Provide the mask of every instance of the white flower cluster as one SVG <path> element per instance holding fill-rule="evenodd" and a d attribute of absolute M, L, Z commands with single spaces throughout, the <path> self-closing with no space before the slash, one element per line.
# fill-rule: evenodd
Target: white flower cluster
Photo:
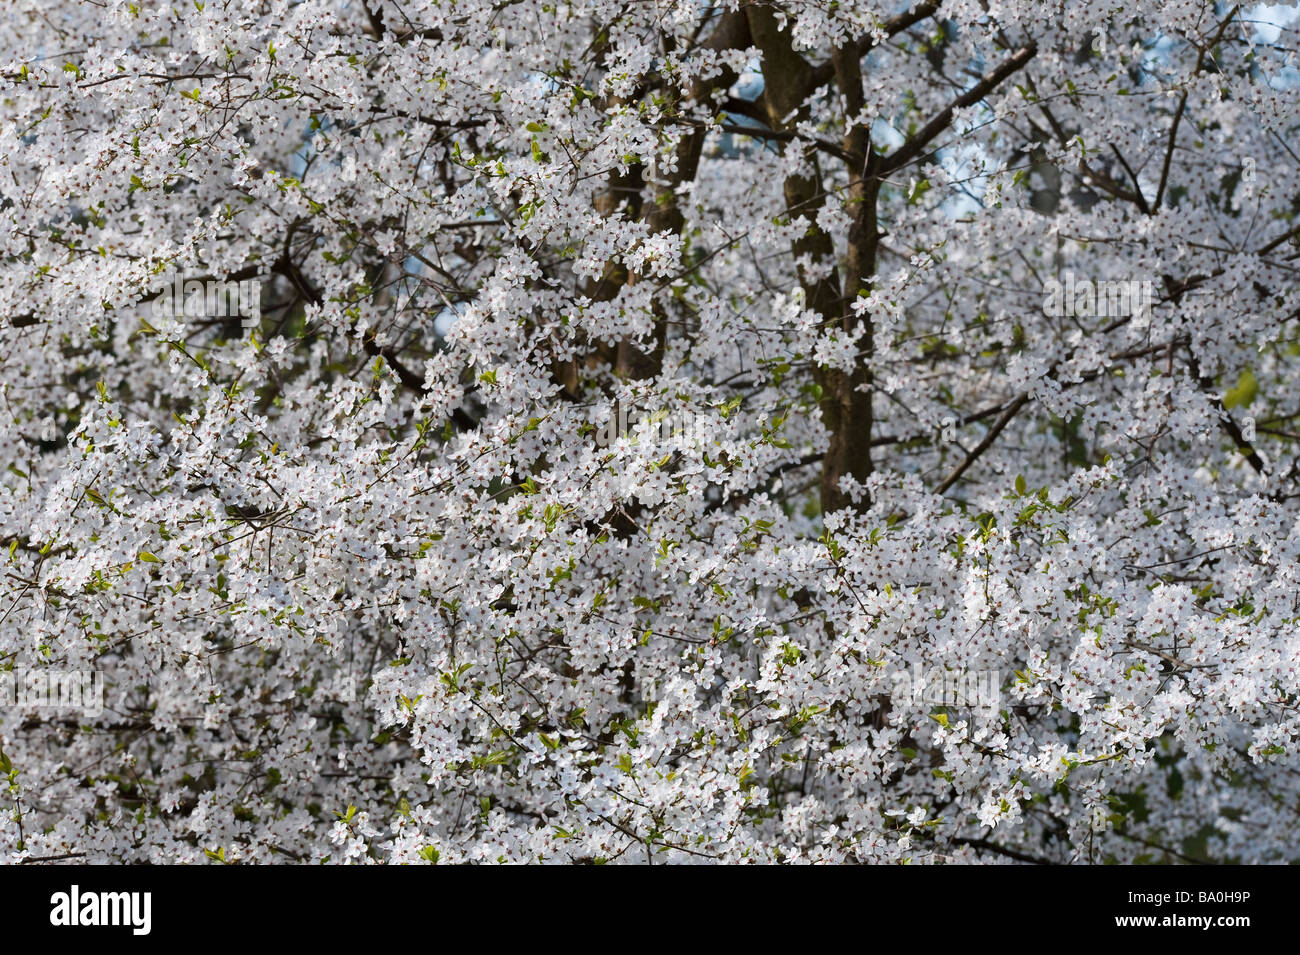
<path fill-rule="evenodd" d="M 597 0 L 281 0 L 260 4 L 12 0 L 0 13 L 0 468 L 0 665 L 19 674 L 91 674 L 96 706 L 73 712 L 17 694 L 0 702 L 0 769 L 9 784 L 0 845 L 7 859 L 109 862 L 1079 862 L 1300 860 L 1300 454 L 1295 397 L 1300 378 L 1294 10 L 1155 0 L 954 2 L 708 5 Z M 186 307 L 176 275 L 232 298 L 239 307 Z"/>

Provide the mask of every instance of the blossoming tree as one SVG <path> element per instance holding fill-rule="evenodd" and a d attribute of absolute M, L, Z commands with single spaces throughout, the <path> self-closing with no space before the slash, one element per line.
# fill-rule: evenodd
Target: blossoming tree
<path fill-rule="evenodd" d="M 585 0 L 15 0 L 4 8 L 0 170 L 0 655 L 13 673 L 94 671 L 105 695 L 96 713 L 15 703 L 0 709 L 0 767 L 9 777 L 0 841 L 10 858 L 106 861 L 914 862 L 1295 860 L 1300 735 L 1300 456 L 1298 452 L 1300 135 L 1289 12 L 1198 0 L 945 0 L 814 3 Z M 221 308 L 254 282 L 256 308 Z"/>

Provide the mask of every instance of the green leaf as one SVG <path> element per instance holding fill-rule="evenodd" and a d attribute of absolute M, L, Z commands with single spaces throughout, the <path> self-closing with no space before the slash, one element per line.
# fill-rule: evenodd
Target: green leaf
<path fill-rule="evenodd" d="M 1224 408 L 1230 410 L 1236 406 L 1248 407 L 1258 395 L 1258 383 L 1251 369 L 1245 369 L 1239 375 L 1236 386 L 1228 391 L 1223 398 Z"/>

